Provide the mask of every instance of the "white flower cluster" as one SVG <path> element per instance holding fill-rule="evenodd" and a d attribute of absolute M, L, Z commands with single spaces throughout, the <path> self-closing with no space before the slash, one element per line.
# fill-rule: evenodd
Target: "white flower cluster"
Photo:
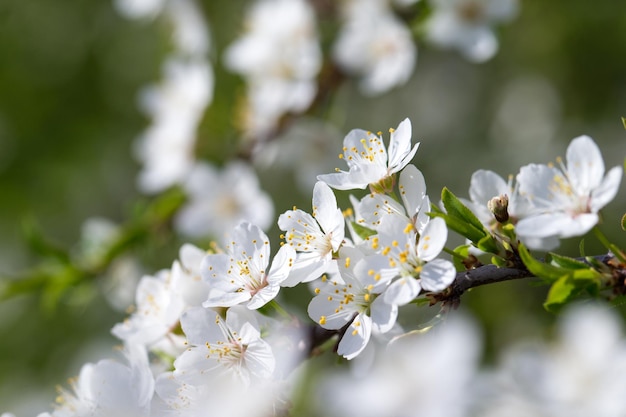
<path fill-rule="evenodd" d="M 521 168 L 514 186 L 511 179 L 507 182 L 493 172 L 481 169 L 473 174 L 469 192 L 471 200 L 467 204 L 488 228 L 497 229 L 497 220 L 488 208 L 488 201 L 506 196 L 508 200 L 508 219 L 515 224 L 516 235 L 531 249 L 544 250 L 551 250 L 559 245 L 559 239 L 584 235 L 599 222 L 599 210 L 615 198 L 621 181 L 622 170 L 620 166 L 613 167 L 606 175 L 603 158 L 595 142 L 589 136 L 581 136 L 573 139 L 567 150 L 565 166 L 559 158 L 559 168 L 552 165 L 530 164 Z"/>
<path fill-rule="evenodd" d="M 313 347 L 310 334 L 305 334 L 302 323 L 274 301 L 282 288 L 310 282 L 314 290 L 307 313 L 316 324 L 338 336 L 337 353 L 349 360 L 362 355 L 367 346 L 383 342 L 383 361 L 375 362 L 368 378 L 348 384 L 343 375 L 321 385 L 322 396 L 329 397 L 345 384 L 352 399 L 373 391 L 358 404 L 333 400 L 322 404 L 328 408 L 323 415 L 410 415 L 420 407 L 428 415 L 464 416 L 472 398 L 482 395 L 469 389 L 478 356 L 476 338 L 468 328 L 452 322 L 425 338 L 401 329 L 397 322 L 400 307 L 415 301 L 420 295 L 438 293 L 449 287 L 457 276 L 454 265 L 440 256 L 449 235 L 444 218 L 428 216 L 431 208 L 423 175 L 411 162 L 420 144 L 413 145 L 411 122 L 407 118 L 390 131 L 387 145 L 382 134 L 356 129 L 345 135 L 341 156 L 349 170 L 320 175 L 314 187 L 311 213 L 293 207 L 277 219 L 284 241 L 273 256 L 269 238 L 258 225 L 243 221 L 232 229 L 223 247 L 216 243 L 208 252 L 186 243 L 171 268 L 140 279 L 133 310 L 125 321 L 114 326 L 111 333 L 123 341 L 127 364 L 108 360 L 86 365 L 72 385 L 73 392 L 61 390 L 54 412 L 40 416 L 212 416 L 212 409 L 229 416 L 273 415 L 284 410 L 299 373 L 293 371 Z M 474 175 L 470 193 L 476 214 L 497 234 L 486 203 L 502 193 L 512 193 L 508 210 L 522 236 L 537 241 L 583 234 L 598 221 L 597 211 L 615 196 L 622 169 L 616 166 L 604 177 L 604 164 L 595 144 L 589 137 L 579 137 L 568 147 L 566 167 L 532 165 L 522 168 L 515 188 L 491 172 L 481 171 Z M 600 317 L 597 321 L 605 324 L 598 330 L 590 321 L 583 321 L 586 333 L 593 334 L 597 350 L 589 351 L 576 336 L 571 323 L 564 326 L 564 344 L 557 354 L 543 353 L 529 359 L 541 372 L 542 403 L 532 402 L 533 407 L 545 407 L 546 414 L 519 414 L 524 415 L 587 415 L 575 413 L 585 379 L 593 375 L 606 408 L 579 408 L 586 410 L 606 410 L 596 415 L 619 416 L 626 408 L 617 392 L 624 389 L 624 378 L 613 381 L 625 366 L 626 350 L 611 321 Z M 332 188 L 346 190 L 369 188 L 370 192 L 360 199 L 352 197 L 353 208 L 342 213 Z M 497 401 L 484 403 L 492 407 L 525 401 L 525 386 L 513 396 L 498 391 Z M 495 390 L 509 375 L 505 365 L 505 375 L 485 379 L 487 390 Z M 566 366 L 569 356 L 588 365 L 577 375 Z M 616 367 L 598 372 L 598 360 L 609 355 Z M 526 221 L 549 233 L 524 235 Z M 282 314 L 280 319 L 268 316 L 271 309 Z M 451 404 L 445 395 L 460 397 Z M 566 414 L 551 414 L 554 406 Z"/>
<path fill-rule="evenodd" d="M 142 165 L 138 180 L 139 187 L 143 192 L 152 193 L 159 192 L 184 180 L 195 164 L 195 150 L 196 132 L 205 110 L 212 100 L 214 84 L 213 72 L 207 57 L 211 45 L 207 24 L 194 0 L 116 0 L 115 4 L 120 13 L 130 18 L 139 19 L 155 18 L 161 16 L 172 26 L 172 39 L 173 49 L 169 54 L 163 67 L 164 79 L 160 84 L 146 88 L 141 97 L 141 106 L 152 122 L 136 142 L 135 152 Z"/>

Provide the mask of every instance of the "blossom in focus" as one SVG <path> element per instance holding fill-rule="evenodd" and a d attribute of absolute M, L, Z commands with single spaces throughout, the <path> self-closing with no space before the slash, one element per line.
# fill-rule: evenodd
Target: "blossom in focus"
<path fill-rule="evenodd" d="M 233 306 L 226 311 L 226 318 L 222 318 L 219 314 L 211 309 L 199 307 L 190 308 L 181 317 L 181 326 L 187 338 L 188 348 L 174 362 L 174 376 L 184 382 L 194 385 L 200 385 L 216 378 L 223 378 L 238 381 L 247 386 L 258 381 L 269 380 L 272 376 L 276 362 L 270 345 L 261 338 L 259 325 L 251 311 L 242 306 Z"/>
<path fill-rule="evenodd" d="M 381 133 L 375 134 L 359 129 L 355 129 L 348 133 L 343 142 L 343 153 L 339 154 L 340 159 L 345 159 L 350 171 L 342 171 L 338 169 L 336 173 L 319 175 L 318 179 L 327 183 L 330 187 L 341 190 L 358 189 L 364 189 L 369 185 L 373 192 L 384 191 L 392 189 L 394 180 L 393 175 L 406 166 L 412 159 L 417 151 L 419 143 L 415 144 L 411 149 L 411 140 L 412 132 L 410 120 L 407 118 L 400 123 L 396 129 L 390 129 L 390 140 L 388 148 L 384 145 Z"/>
<path fill-rule="evenodd" d="M 494 56 L 498 49 L 498 40 L 490 25 L 511 20 L 516 15 L 518 6 L 517 0 L 432 0 L 433 13 L 426 22 L 425 30 L 427 41 L 442 48 L 455 48 L 469 60 L 475 62 L 487 61 Z"/>
<path fill-rule="evenodd" d="M 385 92 L 394 87 L 404 84 L 410 77 L 413 71 L 417 55 L 417 49 L 413 41 L 411 33 L 404 23 L 395 17 L 387 2 L 376 0 L 350 2 L 345 11 L 345 21 L 333 49 L 333 58 L 344 71 L 360 77 L 360 87 L 363 92 L 373 95 Z"/>
<path fill-rule="evenodd" d="M 532 164 L 522 167 L 517 177 L 520 193 L 530 200 L 536 213 L 519 221 L 516 226 L 516 232 L 521 239 L 539 239 L 551 237 L 564 238 L 583 235 L 599 222 L 598 212 L 616 196 L 622 176 L 622 168 L 618 165 L 605 174 L 605 168 L 603 159 L 599 149 L 593 140 L 587 136 L 581 136 L 572 140 L 567 150 L 565 166 L 559 159 L 560 168 L 548 165 Z"/>
<path fill-rule="evenodd" d="M 394 268 L 400 277 L 391 284 L 385 293 L 384 297 L 387 302 L 399 305 L 407 304 L 415 298 L 422 289 L 434 292 L 440 292 L 449 286 L 453 281 L 456 275 L 456 269 L 450 261 L 437 258 L 445 245 L 447 238 L 447 228 L 443 219 L 439 218 L 432 218 L 426 225 L 421 233 L 416 230 L 414 225 L 396 216 L 386 216 L 381 222 L 378 236 L 371 239 L 372 243 L 388 260 L 389 267 Z"/>
<path fill-rule="evenodd" d="M 112 360 L 102 360 L 95 364 L 88 363 L 83 366 L 78 377 L 72 381 L 73 393 L 62 389 L 57 399 L 54 412 L 41 414 L 42 417 L 82 417 L 86 416 L 101 417 L 119 416 L 124 417 L 137 417 L 150 416 L 150 405 L 154 391 L 154 380 L 148 364 L 148 358 L 145 350 L 139 347 L 127 345 L 125 351 L 125 355 L 128 365 Z"/>
<path fill-rule="evenodd" d="M 220 170 L 208 164 L 200 163 L 196 165 L 183 185 L 189 200 L 176 215 L 174 225 L 179 232 L 185 235 L 193 237 L 214 237 L 221 240 L 240 222 L 245 221 L 258 225 L 262 229 L 266 229 L 271 225 L 274 215 L 273 203 L 269 195 L 260 189 L 259 182 L 255 172 L 247 163 L 239 161 L 233 161 Z"/>
<path fill-rule="evenodd" d="M 295 251 L 290 245 L 285 245 L 280 248 L 274 258 L 270 269 L 270 243 L 268 238 L 260 228 L 247 222 L 243 222 L 235 228 L 226 247 L 225 253 L 211 254 L 205 256 L 202 262 L 201 269 L 203 278 L 209 285 L 208 299 L 201 305 L 205 307 L 228 307 L 244 303 L 250 309 L 257 309 L 263 306 L 276 297 L 284 280 L 288 277 L 296 257 Z"/>
<path fill-rule="evenodd" d="M 388 302 L 380 295 L 387 287 L 391 278 L 395 275 L 395 271 L 390 270 L 386 258 L 378 255 L 364 256 L 358 249 L 346 247 L 342 249 L 342 258 L 339 262 L 340 277 L 322 278 L 320 286 L 315 289 L 316 296 L 312 300 L 308 307 L 308 315 L 323 328 L 336 330 L 348 326 L 338 346 L 337 353 L 348 359 L 354 359 L 366 346 L 373 331 L 384 333 L 391 330 L 396 321 L 398 310 L 397 306 Z"/>
<path fill-rule="evenodd" d="M 295 249 L 297 254 L 294 266 L 287 280 L 281 284 L 285 286 L 293 286 L 301 282 L 307 282 L 318 278 L 323 274 L 337 269 L 332 255 L 338 251 L 343 242 L 345 231 L 345 221 L 332 190 L 324 182 L 318 181 L 315 186 L 313 192 L 313 215 L 298 209 L 288 210 L 278 218 L 278 226 L 284 233 L 283 235 L 287 245 Z"/>
<path fill-rule="evenodd" d="M 466 417 L 480 352 L 480 340 L 472 322 L 454 317 L 425 333 L 409 334 L 397 337 L 385 349 L 377 350 L 372 366 L 365 375 L 356 375 L 347 371 L 327 373 L 316 387 L 316 396 L 325 400 L 316 402 L 318 415 L 349 417 L 387 417 L 410 416 L 445 417 Z M 510 416 L 504 412 L 502 416 Z"/>
<path fill-rule="evenodd" d="M 247 84 L 247 99 L 243 116 L 244 130 L 249 136 L 263 138 L 271 132 L 282 115 L 289 112 L 302 112 L 309 106 L 317 91 L 315 79 L 320 69 L 322 58 L 317 38 L 315 16 L 309 4 L 303 0 L 257 0 L 246 13 L 246 33 L 227 48 L 225 55 L 225 66 L 244 77 Z"/>
<path fill-rule="evenodd" d="M 388 215 L 394 215 L 399 216 L 408 222 L 413 223 L 419 233 L 425 226 L 429 219 L 426 213 L 430 211 L 430 201 L 426 193 L 426 184 L 422 173 L 413 165 L 407 165 L 401 172 L 399 176 L 398 188 L 402 204 L 389 195 L 378 193 L 372 193 L 364 197 L 356 206 L 357 220 L 359 224 L 372 229 L 378 230 L 382 218 Z"/>

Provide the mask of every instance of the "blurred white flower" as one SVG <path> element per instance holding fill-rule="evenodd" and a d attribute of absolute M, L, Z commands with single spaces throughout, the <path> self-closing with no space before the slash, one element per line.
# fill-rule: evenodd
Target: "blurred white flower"
<path fill-rule="evenodd" d="M 243 221 L 247 221 L 256 225 L 265 230 L 269 227 L 274 219 L 274 207 L 271 198 L 259 188 L 259 182 L 255 172 L 247 163 L 240 161 L 232 161 L 220 171 L 216 168 L 208 164 L 198 163 L 190 174 L 183 186 L 188 195 L 188 201 L 175 216 L 175 227 L 181 233 L 188 236 L 202 238 L 214 238 L 221 241 L 236 225 Z"/>
<path fill-rule="evenodd" d="M 454 48 L 458 50 L 469 60 L 475 62 L 483 62 L 494 56 L 498 49 L 498 39 L 491 28 L 492 24 L 509 21 L 516 15 L 518 7 L 518 0 L 432 0 L 433 13 L 426 23 L 426 39 L 435 45 L 444 48 Z"/>
<path fill-rule="evenodd" d="M 246 33 L 227 49 L 225 56 L 225 64 L 231 70 L 244 76 L 248 86 L 247 102 L 243 117 L 244 129 L 246 135 L 257 138 L 263 138 L 274 129 L 280 117 L 287 112 L 301 112 L 309 106 L 317 90 L 315 79 L 321 67 L 321 52 L 317 40 L 315 16 L 311 7 L 304 0 L 258 0 L 249 9 L 246 16 Z"/>
<path fill-rule="evenodd" d="M 264 170 L 275 172 L 277 167 L 289 169 L 294 177 L 297 185 L 301 191 L 308 194 L 317 181 L 317 175 L 321 172 L 330 172 L 335 166 L 334 159 L 336 155 L 336 139 L 341 136 L 341 132 L 332 124 L 321 119 L 305 116 L 301 116 L 296 119 L 278 136 L 256 148 L 253 156 L 255 165 Z"/>
<path fill-rule="evenodd" d="M 87 416 L 100 417 L 118 416 L 123 417 L 137 417 L 150 416 L 150 405 L 154 391 L 154 380 L 148 362 L 146 351 L 140 347 L 127 345 L 124 353 L 129 365 L 110 360 L 103 360 L 95 364 L 88 363 L 83 366 L 78 377 L 72 381 L 73 393 L 62 389 L 57 399 L 57 403 L 53 412 L 43 416 L 60 417 L 83 417 Z"/>
<path fill-rule="evenodd" d="M 518 417 L 617 417 L 626 415 L 626 398 L 623 394 L 626 390 L 626 344 L 620 320 L 611 310 L 599 305 L 581 305 L 570 308 L 560 320 L 558 338 L 554 344 L 539 343 L 515 345 L 505 353 L 502 365 L 492 373 L 486 375 L 483 388 L 483 397 L 476 398 L 479 415 L 488 417 L 506 415 Z"/>
<path fill-rule="evenodd" d="M 413 41 L 410 30 L 398 19 L 394 15 L 387 2 L 378 0 L 365 0 L 367 1 L 351 2 L 345 9 L 345 21 L 333 49 L 333 56 L 338 65 L 346 72 L 360 77 L 360 88 L 364 93 L 372 95 L 383 93 L 394 87 L 404 84 L 410 77 L 413 72 L 417 55 L 417 49 Z"/>
<path fill-rule="evenodd" d="M 413 416 L 436 417 L 459 417 L 466 416 L 471 393 L 470 389 L 474 377 L 480 350 L 479 338 L 473 325 L 469 321 L 452 318 L 425 333 L 408 334 L 397 338 L 386 349 L 378 350 L 372 367 L 365 375 L 354 375 L 346 372 L 323 375 L 320 383 L 316 384 L 316 396 L 325 400 L 316 402 L 320 415 L 348 417 L 409 417 Z"/>
<path fill-rule="evenodd" d="M 136 156 L 143 165 L 138 179 L 140 190 L 149 193 L 158 192 L 183 181 L 192 169 L 195 162 L 194 154 L 196 131 L 206 107 L 211 100 L 213 88 L 213 77 L 211 68 L 202 60 L 170 59 L 165 66 L 165 79 L 161 85 L 148 88 L 143 92 L 141 99 L 142 106 L 147 114 L 153 119 L 153 123 L 142 135 L 135 144 Z"/>
<path fill-rule="evenodd" d="M 173 48 L 163 66 L 166 78 L 159 85 L 146 88 L 141 95 L 141 107 L 152 120 L 150 125 L 137 140 L 135 144 L 135 154 L 142 166 L 138 179 L 139 190 L 146 193 L 156 193 L 183 181 L 192 169 L 195 161 L 195 148 L 196 132 L 206 108 L 212 101 L 214 82 L 212 69 L 206 56 L 210 46 L 210 38 L 207 23 L 194 0 L 116 0 L 116 7 L 120 13 L 130 18 L 145 18 L 163 15 L 169 21 L 172 32 Z"/>
<path fill-rule="evenodd" d="M 185 307 L 182 299 L 179 294 L 173 291 L 172 285 L 171 274 L 169 270 L 163 270 L 154 276 L 144 276 L 139 282 L 136 293 L 135 310 L 130 316 L 121 323 L 116 324 L 112 330 L 113 335 L 130 344 L 143 345 L 149 347 L 154 345 L 161 341 L 172 332 L 178 323 L 179 318 Z"/>
<path fill-rule="evenodd" d="M 114 0 L 114 4 L 119 13 L 128 18 L 135 19 L 139 19 L 152 18 L 158 15 L 161 11 L 164 5 L 167 0 Z"/>
<path fill-rule="evenodd" d="M 180 248 L 179 255 L 179 259 L 174 262 L 171 269 L 172 279 L 172 289 L 176 292 L 180 294 L 186 306 L 200 306 L 207 298 L 209 289 L 209 285 L 201 277 L 201 272 L 200 272 L 202 260 L 207 254 L 207 252 L 191 244 L 186 243 Z"/>

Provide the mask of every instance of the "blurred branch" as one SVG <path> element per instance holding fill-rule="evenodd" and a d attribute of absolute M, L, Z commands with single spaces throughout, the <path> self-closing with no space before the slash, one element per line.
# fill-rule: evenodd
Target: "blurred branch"
<path fill-rule="evenodd" d="M 25 229 L 26 237 L 32 249 L 43 258 L 37 266 L 14 277 L 0 277 L 0 301 L 20 295 L 38 293 L 43 296 L 44 307 L 53 308 L 57 301 L 68 289 L 86 281 L 95 279 L 105 272 L 114 260 L 122 255 L 143 244 L 164 230 L 185 199 L 184 195 L 179 189 L 173 189 L 160 195 L 136 213 L 133 218 L 121 227 L 114 240 L 107 246 L 98 259 L 87 262 L 79 257 L 77 259 L 70 256 L 70 251 L 49 242 L 36 227 L 33 222 L 27 222 Z"/>

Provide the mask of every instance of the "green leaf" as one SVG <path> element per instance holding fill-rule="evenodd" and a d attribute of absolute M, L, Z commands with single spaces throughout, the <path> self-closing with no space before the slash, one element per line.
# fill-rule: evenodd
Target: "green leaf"
<path fill-rule="evenodd" d="M 553 253 L 550 253 L 551 261 L 550 263 L 554 265 L 568 269 L 587 269 L 590 267 L 588 264 L 577 259 Z"/>
<path fill-rule="evenodd" d="M 470 245 L 461 245 L 456 248 L 452 251 L 460 256 L 452 256 L 452 260 L 455 267 L 457 271 L 462 271 L 466 269 L 465 265 L 463 264 L 463 260 L 469 256 L 469 251 Z"/>
<path fill-rule="evenodd" d="M 550 281 L 555 281 L 561 278 L 564 274 L 568 273 L 568 270 L 542 262 L 534 258 L 523 244 L 520 243 L 518 248 L 520 256 L 524 264 L 532 274 L 540 278 Z"/>
<path fill-rule="evenodd" d="M 493 264 L 499 267 L 506 267 L 507 265 L 507 261 L 501 257 L 497 256 L 492 256 L 491 260 L 492 264 Z"/>
<path fill-rule="evenodd" d="M 493 253 L 498 254 L 499 250 L 497 243 L 495 239 L 491 234 L 487 234 L 476 243 L 477 248 L 485 252 Z"/>
<path fill-rule="evenodd" d="M 445 186 L 442 191 L 442 202 L 448 214 L 457 218 L 463 219 L 476 229 L 485 233 L 483 224 L 480 221 L 469 208 L 468 208 Z"/>
<path fill-rule="evenodd" d="M 573 280 L 570 274 L 566 274 L 556 280 L 550 289 L 546 300 L 544 303 L 544 308 L 551 312 L 556 312 L 566 303 L 578 293 L 580 289 Z"/>
<path fill-rule="evenodd" d="M 626 118 L 624 117 L 620 118 L 622 119 L 622 123 L 623 123 L 625 130 L 626 128 Z"/>
<path fill-rule="evenodd" d="M 374 230 L 361 225 L 356 222 L 352 221 L 351 224 L 355 233 L 362 239 L 366 239 L 371 236 L 376 234 L 377 232 Z"/>
<path fill-rule="evenodd" d="M 626 231 L 626 213 L 622 216 L 621 221 L 621 227 L 623 231 Z"/>

